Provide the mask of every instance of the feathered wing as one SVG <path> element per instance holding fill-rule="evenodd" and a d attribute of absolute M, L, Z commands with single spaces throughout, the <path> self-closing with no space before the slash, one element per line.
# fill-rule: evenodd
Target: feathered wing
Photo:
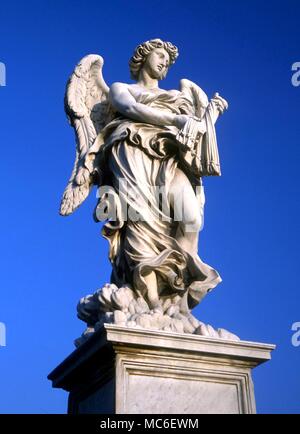
<path fill-rule="evenodd" d="M 109 90 L 102 76 L 103 58 L 98 55 L 91 54 L 84 57 L 77 65 L 67 84 L 65 96 L 65 110 L 70 123 L 75 130 L 76 142 L 76 157 L 72 173 L 62 198 L 60 209 L 60 215 L 67 216 L 74 212 L 88 196 L 95 181 L 94 175 L 93 171 L 89 165 L 85 165 L 85 157 L 88 151 L 95 141 L 97 136 L 107 122 L 109 115 L 109 105 L 107 97 Z"/>

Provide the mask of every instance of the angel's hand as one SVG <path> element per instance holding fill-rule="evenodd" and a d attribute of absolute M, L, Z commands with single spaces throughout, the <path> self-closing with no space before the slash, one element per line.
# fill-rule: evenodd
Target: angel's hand
<path fill-rule="evenodd" d="M 217 93 L 216 92 L 211 100 L 211 102 L 213 102 L 217 108 L 220 114 L 223 114 L 224 111 L 228 109 L 228 102 Z"/>

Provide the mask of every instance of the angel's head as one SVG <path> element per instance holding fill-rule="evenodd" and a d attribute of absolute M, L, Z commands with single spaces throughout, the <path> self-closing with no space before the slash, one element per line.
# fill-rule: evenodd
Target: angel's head
<path fill-rule="evenodd" d="M 152 39 L 141 44 L 136 48 L 134 53 L 129 62 L 130 71 L 132 80 L 138 80 L 140 72 L 143 68 L 147 69 L 150 76 L 159 80 L 164 79 L 168 71 L 169 66 L 175 63 L 175 61 L 178 56 L 178 48 L 171 43 L 163 41 L 160 39 Z"/>

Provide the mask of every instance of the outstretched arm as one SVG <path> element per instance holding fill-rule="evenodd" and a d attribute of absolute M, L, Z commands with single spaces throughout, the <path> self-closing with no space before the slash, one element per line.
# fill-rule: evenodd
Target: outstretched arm
<path fill-rule="evenodd" d="M 172 125 L 180 129 L 181 129 L 189 117 L 185 115 L 175 115 L 159 109 L 153 108 L 141 103 L 138 103 L 123 83 L 114 83 L 110 88 L 109 99 L 114 109 L 130 119 L 155 125 L 163 126 Z"/>

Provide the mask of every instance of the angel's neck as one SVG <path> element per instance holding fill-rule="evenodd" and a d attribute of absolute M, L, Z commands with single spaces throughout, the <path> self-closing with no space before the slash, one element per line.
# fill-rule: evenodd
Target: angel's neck
<path fill-rule="evenodd" d="M 137 83 L 140 86 L 150 90 L 151 89 L 157 89 L 158 87 L 158 80 L 154 78 L 152 78 L 143 68 L 140 72 Z"/>

